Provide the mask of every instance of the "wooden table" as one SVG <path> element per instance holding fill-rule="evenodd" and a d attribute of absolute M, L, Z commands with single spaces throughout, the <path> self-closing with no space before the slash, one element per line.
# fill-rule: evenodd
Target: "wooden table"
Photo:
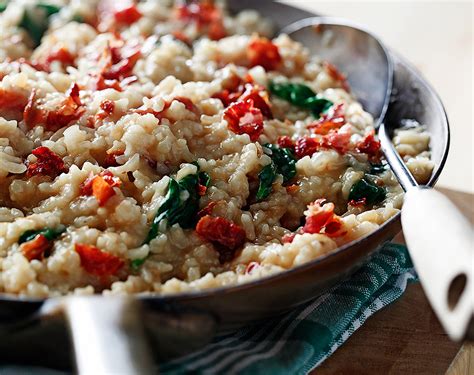
<path fill-rule="evenodd" d="M 418 374 L 434 375 L 439 374 L 474 374 L 474 345 L 466 343 L 456 343 L 451 341 L 444 332 L 429 304 L 419 283 L 409 285 L 404 295 L 390 306 L 382 310 L 367 320 L 365 324 L 350 337 L 348 341 L 317 369 L 311 374 Z M 473 223 L 474 219 L 474 195 L 446 189 L 439 189 L 451 199 Z M 403 235 L 401 234 L 395 238 L 395 242 L 404 243 Z"/>

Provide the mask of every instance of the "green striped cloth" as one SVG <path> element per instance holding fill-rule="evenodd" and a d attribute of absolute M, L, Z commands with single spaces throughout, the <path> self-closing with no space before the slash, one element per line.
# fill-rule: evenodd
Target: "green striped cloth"
<path fill-rule="evenodd" d="M 371 315 L 399 298 L 405 290 L 408 282 L 417 280 L 412 263 L 404 246 L 389 243 L 355 274 L 323 295 L 280 318 L 264 322 L 218 338 L 201 350 L 181 358 L 161 365 L 159 370 L 163 374 L 182 374 L 186 373 L 207 374 L 270 374 L 274 375 L 285 374 L 305 374 L 319 365 L 344 343 Z"/>

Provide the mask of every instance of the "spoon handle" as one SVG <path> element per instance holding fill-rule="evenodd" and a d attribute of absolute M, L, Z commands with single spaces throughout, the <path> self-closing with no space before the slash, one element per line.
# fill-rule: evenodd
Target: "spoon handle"
<path fill-rule="evenodd" d="M 401 218 L 404 234 L 410 253 L 426 295 L 446 331 L 453 340 L 460 340 L 466 337 L 474 340 L 474 251 L 473 247 L 474 239 L 472 226 L 448 198 L 439 192 L 431 189 L 421 187 L 409 189 L 406 193 Z"/>

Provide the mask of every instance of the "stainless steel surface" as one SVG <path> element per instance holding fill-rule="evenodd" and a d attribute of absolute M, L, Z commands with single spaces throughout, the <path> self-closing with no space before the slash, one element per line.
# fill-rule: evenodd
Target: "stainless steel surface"
<path fill-rule="evenodd" d="M 298 21 L 284 28 L 282 32 L 288 34 L 291 38 L 300 42 L 313 54 L 332 63 L 347 76 L 352 91 L 356 97 L 362 104 L 365 110 L 372 114 L 375 120 L 376 129 L 385 116 L 388 106 L 392 89 L 393 65 L 388 52 L 378 38 L 358 25 L 346 20 L 330 17 L 313 17 Z"/>
<path fill-rule="evenodd" d="M 140 302 L 131 297 L 112 297 L 90 296 L 81 297 L 75 296 L 66 298 L 63 303 L 65 312 L 72 335 L 77 369 L 78 373 L 82 375 L 111 374 L 134 375 L 146 375 L 156 373 L 152 368 L 152 361 L 148 343 L 146 342 L 141 310 Z"/>
<path fill-rule="evenodd" d="M 412 188 L 418 186 L 417 182 L 411 173 L 406 166 L 404 162 L 396 150 L 387 131 L 384 123 L 381 123 L 378 133 L 379 139 L 381 143 L 381 148 L 393 172 L 397 178 L 404 191 L 407 191 Z"/>

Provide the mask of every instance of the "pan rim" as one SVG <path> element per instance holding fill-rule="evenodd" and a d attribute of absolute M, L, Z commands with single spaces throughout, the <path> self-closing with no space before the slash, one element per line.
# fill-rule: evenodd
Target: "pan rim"
<path fill-rule="evenodd" d="M 166 295 L 154 293 L 142 293 L 122 295 L 108 295 L 94 294 L 90 296 L 102 296 L 106 298 L 113 298 L 124 297 L 133 298 L 144 302 L 149 301 L 164 303 L 175 303 L 202 299 L 240 292 L 277 281 L 280 281 L 295 274 L 301 273 L 317 267 L 322 263 L 327 261 L 364 243 L 369 242 L 378 234 L 384 231 L 388 226 L 393 225 L 400 220 L 401 210 L 374 231 L 363 237 L 354 240 L 344 245 L 329 253 L 314 259 L 308 262 L 278 273 L 270 275 L 245 283 L 206 289 L 199 291 L 190 291 Z M 403 65 L 410 73 L 410 75 L 417 77 L 424 90 L 435 98 L 435 104 L 439 107 L 446 133 L 442 147 L 442 157 L 439 164 L 435 166 L 435 170 L 426 186 L 434 187 L 446 163 L 450 148 L 450 127 L 448 118 L 445 107 L 439 95 L 433 87 L 413 65 L 400 55 L 389 48 L 387 48 L 391 57 L 394 62 L 394 67 L 399 63 Z M 69 295 L 39 298 L 35 297 L 21 296 L 10 294 L 0 292 L 0 301 L 6 302 L 27 303 L 41 303 L 50 300 L 72 297 L 74 295 Z M 372 254 L 377 250 L 373 250 L 367 254 Z"/>

